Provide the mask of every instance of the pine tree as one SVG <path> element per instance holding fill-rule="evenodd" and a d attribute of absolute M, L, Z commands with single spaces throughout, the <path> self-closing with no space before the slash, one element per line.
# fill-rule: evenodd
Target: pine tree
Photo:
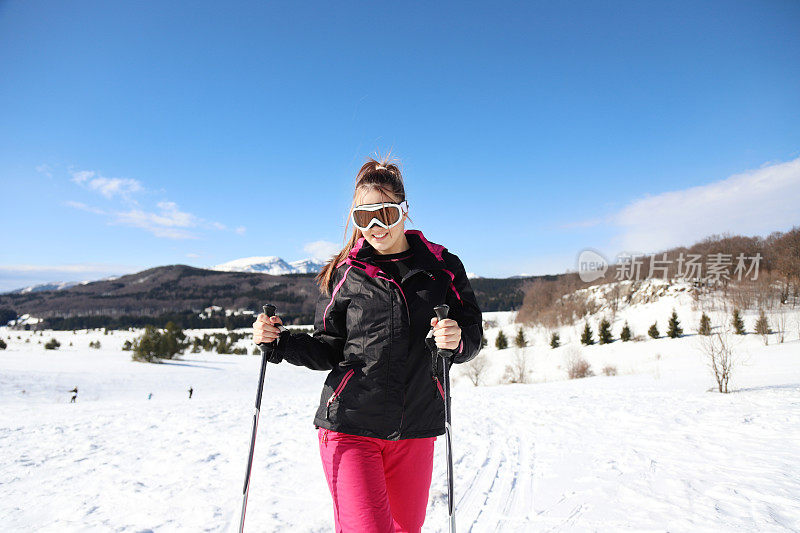
<path fill-rule="evenodd" d="M 520 348 L 523 348 L 527 346 L 527 339 L 526 339 L 524 331 L 522 327 L 521 326 L 518 330 L 517 335 L 515 339 L 515 345 Z"/>
<path fill-rule="evenodd" d="M 593 345 L 594 341 L 592 337 L 592 331 L 588 323 L 586 321 L 584 330 L 581 336 L 581 343 L 585 345 Z"/>
<path fill-rule="evenodd" d="M 701 316 L 700 322 L 700 326 L 698 332 L 701 335 L 707 336 L 711 335 L 711 323 L 710 319 L 704 311 Z"/>
<path fill-rule="evenodd" d="M 62 345 L 55 338 L 51 338 L 44 346 L 45 349 L 49 350 L 53 350 L 57 349 Z"/>
<path fill-rule="evenodd" d="M 599 326 L 598 337 L 599 335 L 599 344 L 607 344 L 612 342 L 613 338 L 611 332 L 611 326 L 609 321 L 604 317 Z"/>
<path fill-rule="evenodd" d="M 151 325 L 147 325 L 142 335 L 134 341 L 132 359 L 136 361 L 156 362 L 160 357 L 159 346 L 161 342 L 161 334 L 158 329 Z"/>
<path fill-rule="evenodd" d="M 488 344 L 488 340 L 484 334 L 481 338 L 481 343 L 480 345 L 481 349 L 486 347 Z"/>
<path fill-rule="evenodd" d="M 560 345 L 560 337 L 558 333 L 554 332 L 551 336 L 550 344 L 551 348 L 558 348 Z"/>
<path fill-rule="evenodd" d="M 744 323 L 741 317 L 740 313 L 738 309 L 733 309 L 732 324 L 734 328 L 736 334 L 741 335 L 745 335 L 745 330 Z"/>
<path fill-rule="evenodd" d="M 496 348 L 500 350 L 505 349 L 508 347 L 508 343 L 507 339 L 502 330 L 500 330 L 497 336 L 497 338 L 495 344 Z"/>
<path fill-rule="evenodd" d="M 650 327 L 648 331 L 648 335 L 651 337 L 655 339 L 659 338 L 659 331 L 657 327 L 657 323 L 655 321 Z"/>
<path fill-rule="evenodd" d="M 668 322 L 669 325 L 667 335 L 671 338 L 677 338 L 681 336 L 683 332 L 678 319 L 677 312 L 673 308 L 672 314 Z"/>
<path fill-rule="evenodd" d="M 620 339 L 623 341 L 627 341 L 631 340 L 632 336 L 632 334 L 629 326 L 627 322 L 628 321 L 626 321 L 623 327 L 620 335 Z"/>
<path fill-rule="evenodd" d="M 7 347 L 7 345 L 5 341 L 1 339 L 0 340 L 0 350 L 5 350 Z"/>

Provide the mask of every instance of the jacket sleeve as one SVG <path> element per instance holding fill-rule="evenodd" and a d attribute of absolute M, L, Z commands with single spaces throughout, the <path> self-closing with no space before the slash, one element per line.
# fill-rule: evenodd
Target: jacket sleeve
<path fill-rule="evenodd" d="M 450 306 L 449 318 L 455 319 L 461 329 L 461 341 L 459 349 L 453 354 L 452 363 L 457 364 L 468 362 L 476 357 L 480 350 L 483 336 L 483 326 L 482 313 L 479 307 L 462 262 L 455 254 L 445 251 L 443 255 L 452 279 L 450 288 L 445 302 Z"/>
<path fill-rule="evenodd" d="M 346 328 L 346 299 L 339 294 L 337 290 L 333 290 L 330 295 L 320 294 L 316 304 L 314 330 L 312 334 L 304 333 L 292 333 L 288 330 L 280 333 L 277 346 L 270 362 L 278 362 L 284 360 L 294 365 L 307 367 L 313 370 L 330 370 L 344 359 L 343 350 L 347 335 Z M 335 271 L 331 285 L 338 289 L 340 285 L 341 271 Z"/>

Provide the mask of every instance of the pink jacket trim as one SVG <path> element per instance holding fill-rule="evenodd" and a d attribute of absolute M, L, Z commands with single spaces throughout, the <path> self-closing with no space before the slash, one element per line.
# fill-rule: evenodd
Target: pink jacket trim
<path fill-rule="evenodd" d="M 408 234 L 413 234 L 417 235 L 431 252 L 439 261 L 443 261 L 443 253 L 446 248 L 442 245 L 430 242 L 424 236 L 421 231 L 417 230 L 406 230 L 405 233 Z"/>
<path fill-rule="evenodd" d="M 328 311 L 333 303 L 336 295 L 338 291 L 346 279 L 347 275 L 352 267 L 352 265 L 348 267 L 348 268 L 342 278 L 336 286 L 333 292 L 332 291 L 331 299 L 329 303 L 326 307 L 323 316 L 323 330 L 327 331 L 326 323 L 327 315 Z"/>

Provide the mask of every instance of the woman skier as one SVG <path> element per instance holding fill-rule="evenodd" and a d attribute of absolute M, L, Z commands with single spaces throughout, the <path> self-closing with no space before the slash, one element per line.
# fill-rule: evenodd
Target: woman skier
<path fill-rule="evenodd" d="M 436 347 L 454 351 L 447 364 L 468 362 L 479 353 L 483 333 L 481 313 L 461 260 L 443 246 L 428 241 L 419 230 L 404 230 L 408 209 L 401 172 L 396 164 L 369 158 L 358 172 L 347 226 L 351 220 L 356 225 L 347 245 L 322 269 L 316 279 L 321 293 L 317 303 L 313 333 L 291 333 L 283 327 L 280 318 L 260 314 L 253 325 L 254 343 L 278 341 L 269 362 L 286 362 L 328 372 L 314 419 L 325 476 L 332 496 L 336 532 L 353 533 L 420 532 L 424 521 L 432 475 L 434 440 L 445 432 L 444 419 L 443 370 L 432 353 Z M 438 321 L 432 308 L 446 302 L 450 308 L 449 318 Z M 432 327 L 435 344 L 425 339 Z"/>

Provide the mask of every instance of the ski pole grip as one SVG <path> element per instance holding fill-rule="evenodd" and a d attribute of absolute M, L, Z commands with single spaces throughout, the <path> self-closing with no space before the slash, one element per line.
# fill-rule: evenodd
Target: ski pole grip
<path fill-rule="evenodd" d="M 267 317 L 271 317 L 275 315 L 277 310 L 276 306 L 271 304 L 267 304 L 262 307 L 264 313 Z M 263 347 L 271 347 L 275 345 L 276 341 L 273 341 L 269 343 L 259 343 L 258 346 Z"/>
<path fill-rule="evenodd" d="M 449 311 L 449 306 L 446 304 L 441 304 L 434 307 L 434 311 L 439 321 L 447 318 Z M 438 348 L 436 353 L 441 357 L 449 357 L 453 352 L 450 350 Z"/>

